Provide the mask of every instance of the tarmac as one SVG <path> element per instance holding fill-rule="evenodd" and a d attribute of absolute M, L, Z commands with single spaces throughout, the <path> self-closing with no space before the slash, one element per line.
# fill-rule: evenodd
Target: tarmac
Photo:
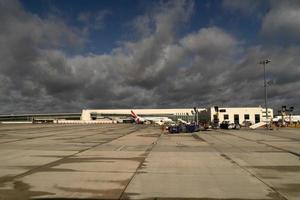
<path fill-rule="evenodd" d="M 285 128 L 271 131 L 265 130 L 215 130 L 199 132 L 191 134 L 165 134 L 158 127 L 142 125 L 123 124 L 89 125 L 63 125 L 26 124 L 22 125 L 0 125 L 0 200 L 37 199 L 42 200 L 87 199 L 159 199 L 164 200 L 181 199 L 204 199 L 208 200 L 233 199 L 239 200 L 248 199 L 300 199 L 300 129 L 291 129 Z"/>

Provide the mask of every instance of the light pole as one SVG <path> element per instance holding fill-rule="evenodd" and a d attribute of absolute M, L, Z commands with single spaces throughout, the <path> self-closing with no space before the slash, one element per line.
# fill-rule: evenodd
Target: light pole
<path fill-rule="evenodd" d="M 265 68 L 266 64 L 270 63 L 271 61 L 267 59 L 265 60 L 263 60 L 258 63 L 261 64 L 262 64 L 264 68 L 264 80 L 265 96 L 265 104 L 266 120 L 268 124 L 268 115 L 267 100 L 267 89 L 266 74 L 266 70 Z"/>
<path fill-rule="evenodd" d="M 193 108 L 195 112 L 195 118 L 197 127 L 199 124 L 199 113 L 198 115 L 199 111 L 197 107 L 195 107 Z"/>

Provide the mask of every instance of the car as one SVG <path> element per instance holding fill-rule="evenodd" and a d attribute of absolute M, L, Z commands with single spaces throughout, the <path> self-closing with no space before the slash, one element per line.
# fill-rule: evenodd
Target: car
<path fill-rule="evenodd" d="M 248 127 L 252 125 L 252 122 L 248 120 L 246 120 L 242 122 L 242 124 L 244 127 Z"/>
<path fill-rule="evenodd" d="M 223 129 L 240 129 L 241 126 L 237 123 L 232 123 L 228 120 L 224 120 L 220 125 L 220 128 Z"/>
<path fill-rule="evenodd" d="M 234 123 L 234 128 L 232 129 L 240 129 L 241 127 L 239 123 Z"/>
<path fill-rule="evenodd" d="M 221 122 L 220 127 L 222 129 L 229 129 L 230 122 L 227 120 L 225 120 Z"/>
<path fill-rule="evenodd" d="M 173 133 L 172 134 L 176 133 L 180 133 L 180 129 L 179 131 L 180 127 L 177 125 L 173 125 L 175 126 L 171 126 L 167 127 L 169 128 L 169 133 Z"/>

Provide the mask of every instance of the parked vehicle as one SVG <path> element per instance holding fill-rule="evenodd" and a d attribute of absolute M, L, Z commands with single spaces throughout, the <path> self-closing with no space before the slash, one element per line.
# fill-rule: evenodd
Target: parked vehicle
<path fill-rule="evenodd" d="M 236 123 L 233 125 L 235 125 L 233 129 L 240 129 L 241 128 L 240 124 Z"/>
<path fill-rule="evenodd" d="M 180 127 L 178 125 L 175 125 L 167 127 L 170 129 L 168 131 L 171 133 L 179 133 L 180 131 Z"/>
<path fill-rule="evenodd" d="M 196 132 L 200 130 L 199 128 L 200 127 L 195 124 L 178 124 L 180 125 L 175 125 L 169 126 L 168 131 L 171 133 L 191 133 Z"/>
<path fill-rule="evenodd" d="M 242 122 L 242 125 L 245 127 L 250 127 L 252 124 L 252 122 L 248 120 L 246 120 Z"/>
<path fill-rule="evenodd" d="M 241 126 L 237 123 L 230 123 L 230 121 L 226 120 L 225 120 L 220 124 L 220 128 L 223 129 L 240 129 Z"/>
<path fill-rule="evenodd" d="M 222 129 L 228 129 L 229 127 L 229 121 L 223 120 L 225 121 L 221 122 L 220 127 Z"/>

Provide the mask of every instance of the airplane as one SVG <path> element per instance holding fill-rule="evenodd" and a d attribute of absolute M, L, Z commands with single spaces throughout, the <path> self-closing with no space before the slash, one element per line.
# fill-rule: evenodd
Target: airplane
<path fill-rule="evenodd" d="M 296 115 L 288 116 L 289 115 L 285 116 L 281 117 L 283 116 L 277 116 L 272 119 L 273 122 L 277 122 L 282 120 L 282 117 L 285 122 L 290 122 L 290 120 L 295 123 L 300 121 L 300 115 Z"/>
<path fill-rule="evenodd" d="M 141 117 L 139 116 L 131 110 L 131 115 L 134 119 L 137 124 L 141 124 L 146 122 L 147 121 L 148 121 L 161 125 L 165 123 L 172 122 L 172 120 L 170 118 L 166 117 Z"/>

